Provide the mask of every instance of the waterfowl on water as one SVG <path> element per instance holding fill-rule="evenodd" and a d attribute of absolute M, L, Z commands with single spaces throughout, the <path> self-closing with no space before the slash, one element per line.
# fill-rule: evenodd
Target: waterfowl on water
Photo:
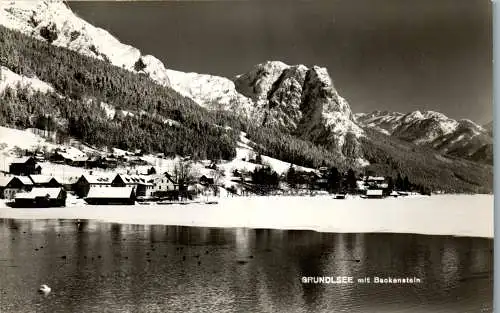
<path fill-rule="evenodd" d="M 51 292 L 51 288 L 48 285 L 44 284 L 43 285 L 42 284 L 38 290 L 38 292 L 45 295 L 46 296 Z"/>

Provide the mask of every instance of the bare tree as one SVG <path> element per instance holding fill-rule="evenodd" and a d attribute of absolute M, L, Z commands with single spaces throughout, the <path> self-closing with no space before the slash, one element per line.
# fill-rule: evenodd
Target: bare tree
<path fill-rule="evenodd" d="M 192 169 L 192 165 L 191 161 L 179 160 L 175 165 L 173 171 L 173 177 L 174 181 L 178 184 L 179 192 L 180 195 L 183 199 L 187 194 L 188 185 L 194 178 L 194 174 Z"/>
<path fill-rule="evenodd" d="M 222 179 L 223 176 L 224 178 L 224 171 L 221 169 L 217 168 L 213 173 L 213 179 L 214 183 L 213 185 L 214 195 L 217 196 L 219 195 L 219 187 L 221 183 Z"/>

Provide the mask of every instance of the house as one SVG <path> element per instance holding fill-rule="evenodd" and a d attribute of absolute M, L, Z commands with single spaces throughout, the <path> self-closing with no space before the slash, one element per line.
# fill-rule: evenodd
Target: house
<path fill-rule="evenodd" d="M 178 199 L 179 195 L 179 186 L 171 176 L 166 172 L 162 175 L 156 175 L 153 179 L 153 195 L 159 197 L 163 197 L 172 200 Z"/>
<path fill-rule="evenodd" d="M 56 162 L 58 162 L 67 164 L 71 166 L 80 167 L 85 167 L 87 162 L 90 159 L 84 154 L 83 154 L 77 150 L 80 153 L 74 153 L 76 152 L 69 150 L 70 151 L 63 150 L 59 150 L 61 151 L 56 151 L 51 158 L 51 161 Z"/>
<path fill-rule="evenodd" d="M 214 185 L 214 179 L 212 178 L 210 178 L 204 175 L 199 178 L 199 183 L 204 186 L 210 185 Z"/>
<path fill-rule="evenodd" d="M 65 206 L 66 198 L 67 195 L 65 190 L 60 187 L 58 188 L 34 188 L 28 192 L 20 192 L 15 195 L 15 207 L 61 207 Z"/>
<path fill-rule="evenodd" d="M 9 168 L 9 173 L 12 175 L 26 176 L 31 175 L 40 174 L 41 172 L 41 167 L 37 166 L 35 157 L 29 156 L 31 157 L 24 157 L 15 159 L 10 163 Z"/>
<path fill-rule="evenodd" d="M 366 191 L 366 198 L 377 199 L 383 198 L 383 190 L 381 189 L 369 189 L 367 190 Z"/>
<path fill-rule="evenodd" d="M 154 178 L 147 175 L 137 175 L 119 174 L 112 180 L 111 185 L 113 187 L 133 187 L 137 197 L 149 197 L 153 194 L 154 190 Z"/>
<path fill-rule="evenodd" d="M 136 196 L 134 191 L 134 187 L 126 186 L 128 187 L 123 187 L 103 188 L 95 187 L 91 187 L 85 200 L 88 204 L 95 205 L 131 205 L 135 204 Z"/>
<path fill-rule="evenodd" d="M 93 175 L 85 174 L 80 176 L 73 186 L 73 190 L 74 190 L 76 195 L 81 198 L 87 197 L 90 189 L 94 187 L 101 188 L 111 187 L 111 183 L 114 176 L 106 175 Z"/>
<path fill-rule="evenodd" d="M 0 178 L 0 198 L 5 199 L 14 199 L 15 195 L 19 192 L 26 192 L 31 190 L 33 186 L 32 181 L 28 177 L 24 176 L 5 176 Z"/>
<path fill-rule="evenodd" d="M 76 176 L 62 176 L 60 177 L 56 177 L 56 179 L 62 186 L 66 191 L 74 191 L 74 187 L 76 182 L 77 182 L 80 177 Z"/>
<path fill-rule="evenodd" d="M 54 177 L 46 175 L 29 175 L 30 180 L 33 182 L 34 187 L 50 188 L 61 187 L 62 187 L 62 184 Z"/>

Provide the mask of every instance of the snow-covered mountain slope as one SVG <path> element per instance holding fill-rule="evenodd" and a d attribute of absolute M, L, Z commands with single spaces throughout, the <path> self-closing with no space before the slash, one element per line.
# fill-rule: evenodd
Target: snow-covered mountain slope
<path fill-rule="evenodd" d="M 455 131 L 459 124 L 456 120 L 451 119 L 440 113 L 432 111 L 428 111 L 424 112 L 416 111 L 405 114 L 397 112 L 377 111 L 368 114 L 364 113 L 356 114 L 356 120 L 364 126 L 375 128 L 387 134 L 391 134 L 418 144 L 423 144 L 430 143 L 440 136 L 446 135 Z"/>
<path fill-rule="evenodd" d="M 7 87 L 15 91 L 19 88 L 24 89 L 35 92 L 40 92 L 45 93 L 50 92 L 54 92 L 54 88 L 49 84 L 36 78 L 32 78 L 16 74 L 4 66 L 0 66 L 0 94 L 4 92 Z"/>
<path fill-rule="evenodd" d="M 488 130 L 477 124 L 467 119 L 459 120 L 452 119 L 439 112 L 429 111 L 424 112 L 416 111 L 405 114 L 404 113 L 383 111 L 375 111 L 371 113 L 360 113 L 355 115 L 356 120 L 360 125 L 378 130 L 388 135 L 391 135 L 419 145 L 423 145 L 431 147 L 441 152 L 459 157 L 472 158 L 478 161 L 480 155 L 487 154 L 489 150 L 487 146 L 492 144 L 492 138 Z"/>
<path fill-rule="evenodd" d="M 253 110 L 254 104 L 252 100 L 237 92 L 233 81 L 224 77 L 205 74 L 189 73 L 171 70 L 167 70 L 167 72 L 172 88 L 181 94 L 192 99 L 200 105 L 208 109 L 217 110 L 232 110 L 244 114 L 244 116 L 249 116 Z"/>
<path fill-rule="evenodd" d="M 165 86 L 170 85 L 167 72 L 162 62 L 150 55 L 142 55 L 138 49 L 122 43 L 108 32 L 92 25 L 74 14 L 62 0 L 0 0 L 0 24 L 6 27 L 48 42 L 54 45 L 70 49 L 87 56 L 107 61 L 116 66 L 122 67 L 128 70 L 147 74 L 157 83 Z"/>
<path fill-rule="evenodd" d="M 358 143 L 356 139 L 364 135 L 363 131 L 355 122 L 348 102 L 338 94 L 328 73 L 327 69 L 316 66 L 309 68 L 303 65 L 295 65 L 291 66 L 279 61 L 270 61 L 257 65 L 247 73 L 237 76 L 235 80 L 236 90 L 253 100 L 257 109 L 256 121 L 263 125 L 272 125 L 286 128 L 303 138 L 324 144 L 340 152 L 347 157 L 358 157 L 355 147 Z"/>

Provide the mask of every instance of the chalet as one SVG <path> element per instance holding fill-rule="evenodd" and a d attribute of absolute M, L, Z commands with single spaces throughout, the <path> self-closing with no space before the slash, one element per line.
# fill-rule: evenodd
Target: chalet
<path fill-rule="evenodd" d="M 37 167 L 36 160 L 34 157 L 30 156 L 31 157 L 25 157 L 16 159 L 11 162 L 9 166 L 9 173 L 12 175 L 26 176 L 31 175 L 40 174 L 41 172 L 41 167 Z"/>
<path fill-rule="evenodd" d="M 0 177 L 0 198 L 5 199 L 14 199 L 15 195 L 19 192 L 27 192 L 31 190 L 33 186 L 32 181 L 28 177 L 24 176 L 7 176 L 5 177 Z"/>
<path fill-rule="evenodd" d="M 67 195 L 65 190 L 62 188 L 34 188 L 28 192 L 17 193 L 15 196 L 15 207 L 61 207 L 65 206 L 66 198 Z"/>
<path fill-rule="evenodd" d="M 136 196 L 133 187 L 120 187 L 106 188 L 92 187 L 89 191 L 87 196 L 85 200 L 88 204 L 95 205 L 131 205 L 135 204 Z"/>
<path fill-rule="evenodd" d="M 51 176 L 45 175 L 29 175 L 30 180 L 33 182 L 34 187 L 48 188 L 52 188 L 61 187 L 62 185 L 56 178 Z"/>
<path fill-rule="evenodd" d="M 164 197 L 169 199 L 174 200 L 178 199 L 179 195 L 179 191 L 178 184 L 174 180 L 166 171 L 163 175 L 156 175 L 153 179 L 153 195 L 159 197 Z"/>
<path fill-rule="evenodd" d="M 119 174 L 112 180 L 111 185 L 113 187 L 133 187 L 135 191 L 136 196 L 141 197 L 148 197 L 152 195 L 154 191 L 154 180 L 152 177 L 144 175 L 133 175 Z"/>
<path fill-rule="evenodd" d="M 87 162 L 89 159 L 85 154 L 79 153 L 73 153 L 63 150 L 65 151 L 56 151 L 51 158 L 51 161 L 55 162 L 69 164 L 67 165 L 78 167 L 85 167 Z"/>
<path fill-rule="evenodd" d="M 383 190 L 381 189 L 370 189 L 366 190 L 366 198 L 375 199 L 379 199 L 383 198 Z"/>
<path fill-rule="evenodd" d="M 210 178 L 204 175 L 199 178 L 199 183 L 204 186 L 207 186 L 214 185 L 214 179 L 212 178 Z"/>
<path fill-rule="evenodd" d="M 85 198 L 88 194 L 90 189 L 94 187 L 99 188 L 111 187 L 111 183 L 113 179 L 113 176 L 105 175 L 93 175 L 85 174 L 80 176 L 73 186 L 73 189 L 78 197 Z"/>

